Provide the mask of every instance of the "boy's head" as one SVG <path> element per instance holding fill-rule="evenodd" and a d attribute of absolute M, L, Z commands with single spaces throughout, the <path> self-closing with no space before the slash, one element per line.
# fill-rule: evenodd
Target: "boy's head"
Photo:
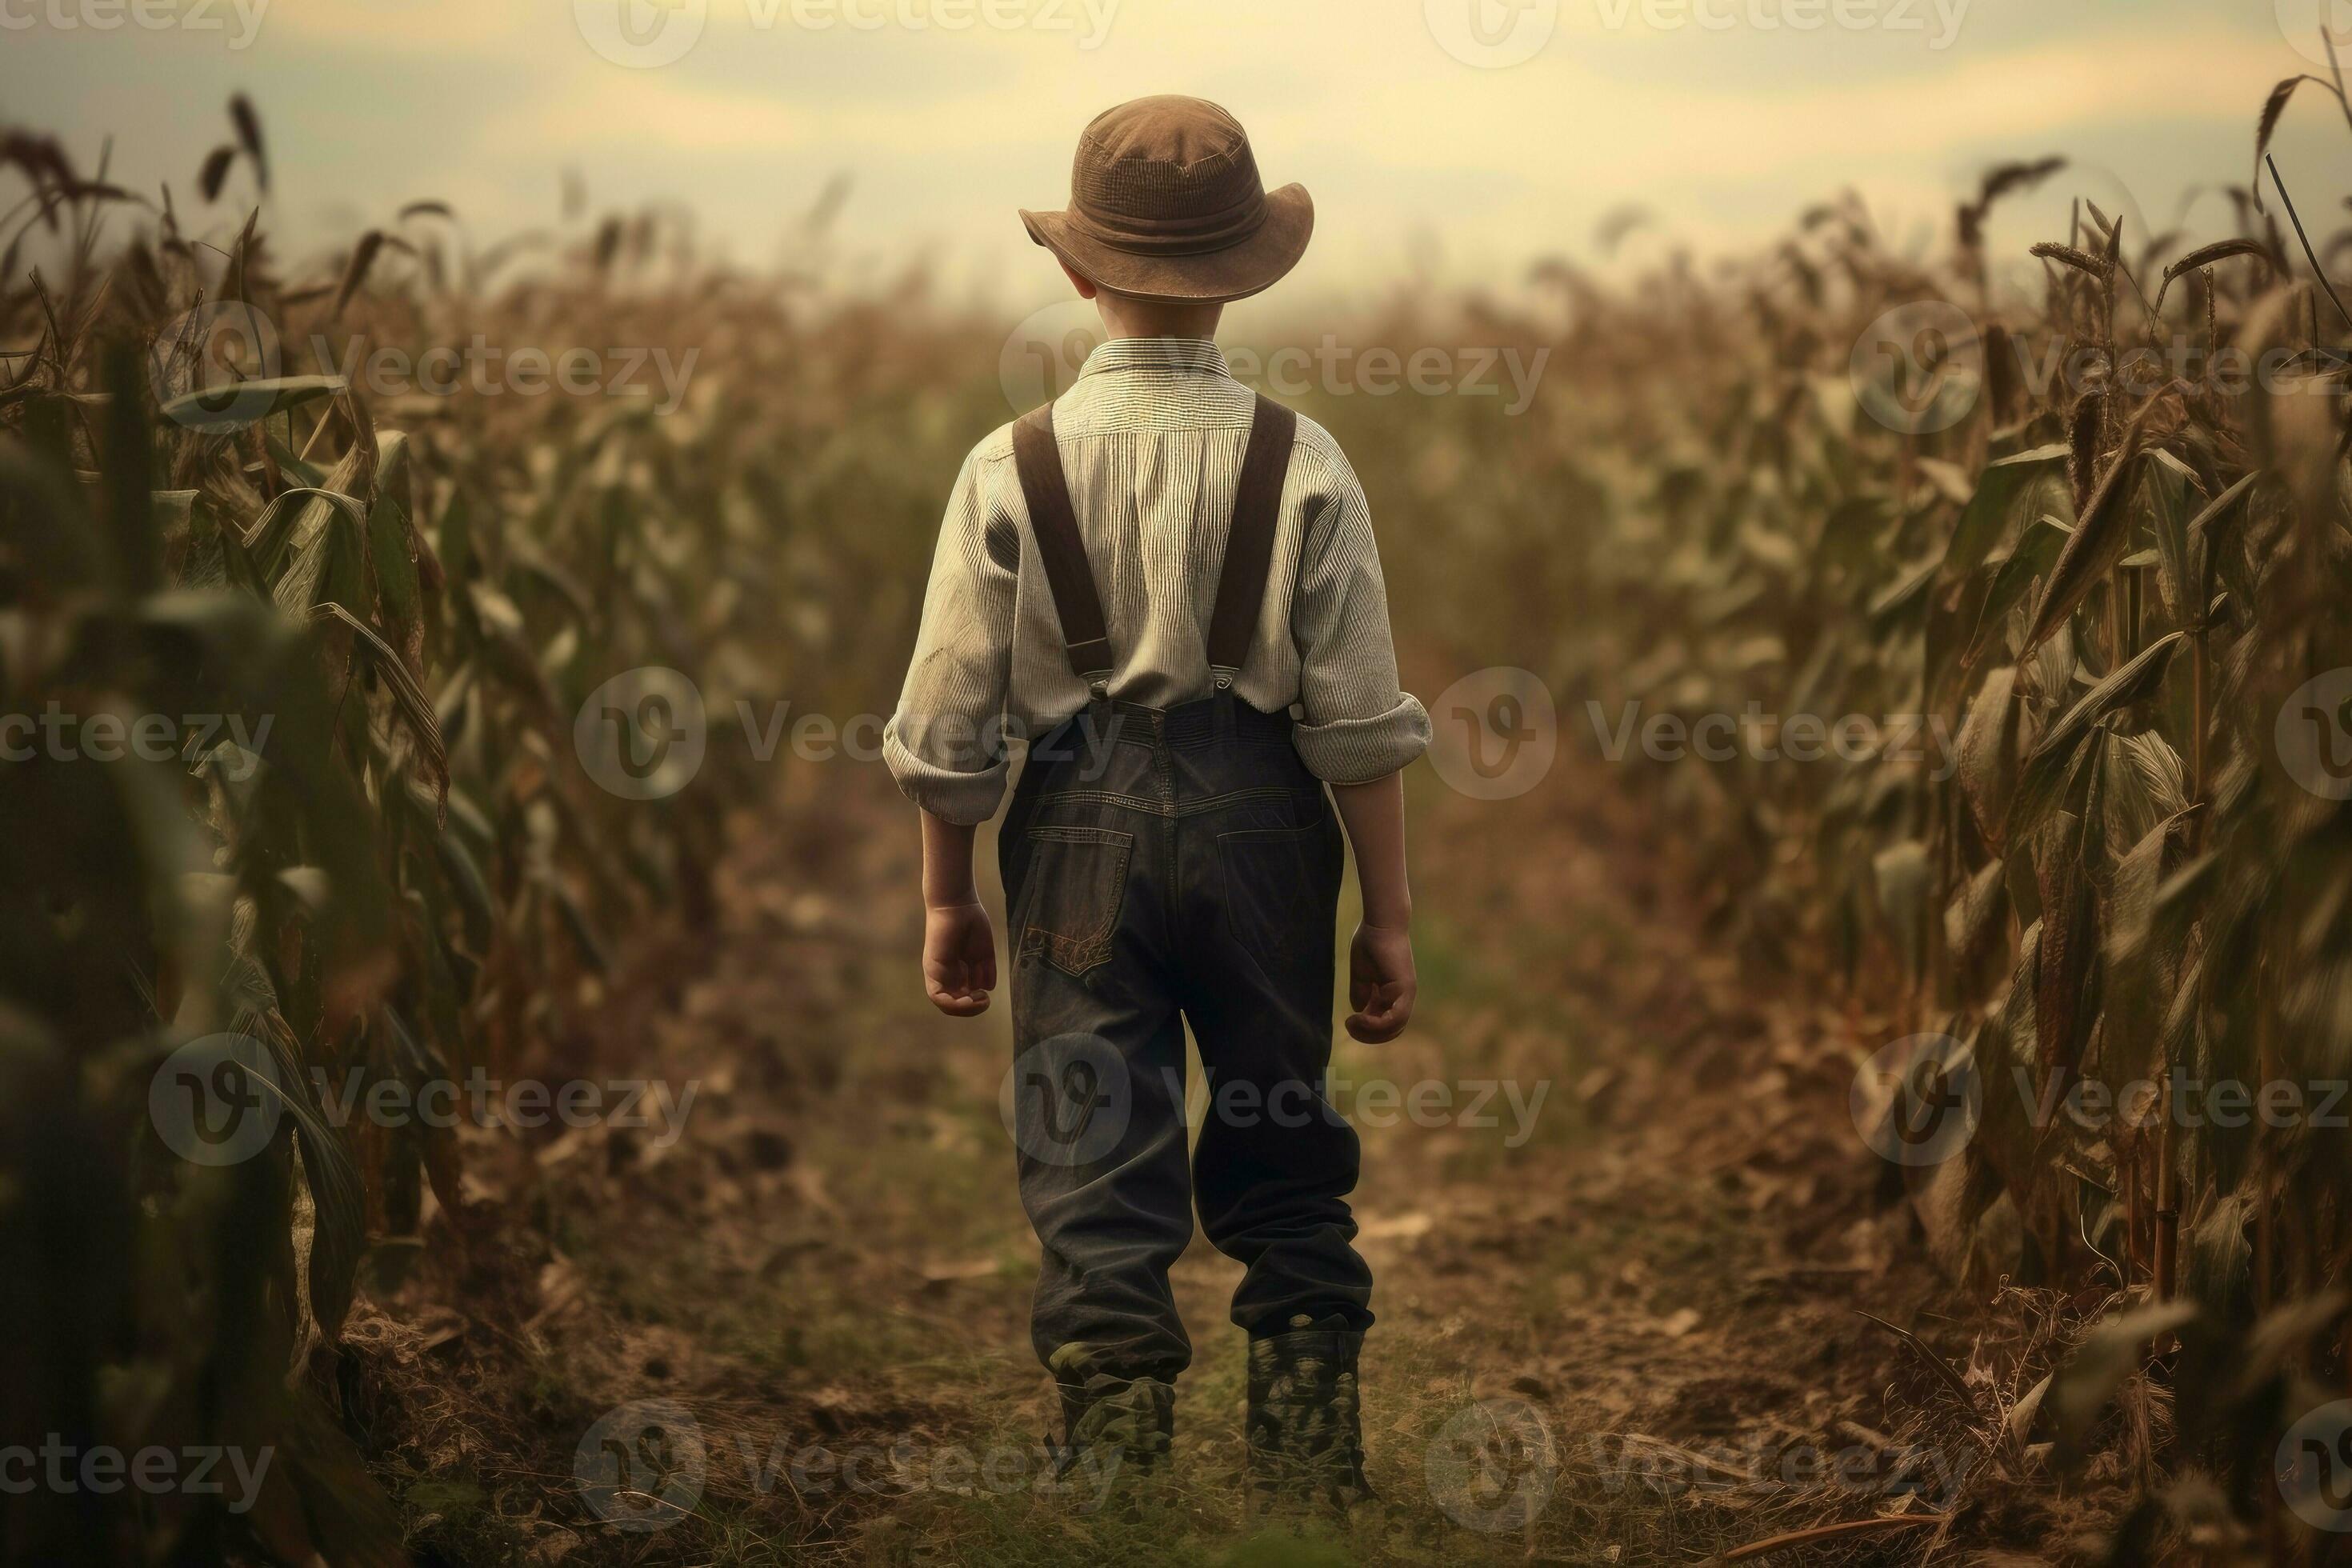
<path fill-rule="evenodd" d="M 1097 117 L 1082 134 L 1073 165 L 1070 207 L 1064 211 L 1020 213 L 1033 240 L 1054 252 L 1083 296 L 1096 299 L 1110 329 L 1124 335 L 1209 335 L 1223 303 L 1259 292 L 1290 271 L 1303 254 L 1313 229 L 1313 204 L 1304 187 L 1294 184 L 1268 193 L 1262 184 L 1246 133 L 1225 110 L 1199 99 L 1164 95 L 1129 101 Z"/>
<path fill-rule="evenodd" d="M 1222 316 L 1223 302 L 1174 300 L 1126 295 L 1105 288 L 1064 260 L 1061 267 L 1080 297 L 1095 302 L 1109 336 L 1116 338 L 1151 337 L 1213 338 Z"/>

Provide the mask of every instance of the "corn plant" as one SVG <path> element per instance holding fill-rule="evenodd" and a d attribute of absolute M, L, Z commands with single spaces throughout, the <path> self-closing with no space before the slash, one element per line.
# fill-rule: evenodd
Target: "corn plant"
<path fill-rule="evenodd" d="M 779 603 L 829 592 L 829 563 L 774 548 L 802 496 L 750 360 L 789 377 L 792 330 L 776 305 L 654 281 L 667 240 L 659 222 L 605 220 L 509 286 L 486 280 L 505 261 L 457 247 L 445 207 L 427 203 L 355 243 L 321 283 L 289 284 L 257 219 L 202 240 L 184 229 L 169 192 L 152 205 L 76 167 L 52 142 L 16 132 L 0 152 L 30 192 L 12 214 L 0 307 L 0 709 L 102 737 L 152 717 L 162 754 L 97 762 L 111 742 L 0 765 L 12 846 L 0 910 L 0 1026 L 8 1082 L 0 1129 L 0 1219 L 17 1261 L 0 1328 L 30 1354 L 1 1399 L 12 1431 L 56 1432 L 72 1448 L 204 1445 L 278 1456 L 250 1509 L 41 1491 L 0 1523 L 0 1556 L 209 1558 L 256 1546 L 284 1560 L 403 1561 L 392 1515 L 337 1420 L 335 1339 L 361 1281 L 394 1282 L 437 1201 L 446 1236 L 471 1226 L 450 1131 L 426 1119 L 345 1126 L 315 1089 L 560 1069 L 614 968 L 613 931 L 660 907 L 707 919 L 721 816 L 754 777 L 748 758 L 716 757 L 701 787 L 658 803 L 618 800 L 597 788 L 574 754 L 574 718 L 595 686 L 633 665 L 675 666 L 710 685 L 779 681 L 791 649 L 772 633 Z M 723 312 L 753 325 L 724 392 L 662 422 L 640 401 L 412 399 L 403 429 L 341 371 L 344 350 L 478 331 L 519 342 L 644 342 L 658 324 L 705 334 Z M 166 1101 L 207 1089 L 265 1117 L 272 1134 L 251 1156 L 212 1163 L 165 1146 Z M 205 201 L 267 176 L 258 118 L 239 100 L 236 139 L 205 161 Z M 221 313 L 273 323 L 288 344 L 282 363 L 216 364 Z M 118 247 L 101 234 L 127 208 L 141 228 Z"/>
<path fill-rule="evenodd" d="M 1833 979 L 1849 998 L 1890 1007 L 1895 1030 L 1953 1041 L 1944 1071 L 1976 1080 L 1984 1120 L 1959 1158 L 1908 1182 L 1955 1269 L 2089 1293 L 2137 1351 L 2076 1377 L 2068 1398 L 2088 1412 L 2142 1365 L 2177 1394 L 2177 1464 L 2222 1473 L 2243 1519 L 2280 1530 L 2268 1466 L 2282 1428 L 2347 1370 L 2335 1331 L 2348 1261 L 2347 1165 L 2323 1119 L 2214 1118 L 2175 1098 L 2217 1081 L 2298 1085 L 2314 1112 L 2352 1066 L 2352 816 L 2347 813 L 2352 653 L 2343 343 L 2352 324 L 2313 258 L 2337 255 L 2350 236 L 2287 239 L 2283 186 L 2233 191 L 2242 235 L 2192 250 L 2078 202 L 2073 232 L 2033 247 L 2039 297 L 1995 287 L 1983 234 L 1999 200 L 2063 172 L 2048 160 L 1998 168 L 1959 214 L 1950 262 L 1933 267 L 1890 250 L 1854 203 L 1824 205 L 1779 252 L 1703 281 L 1680 269 L 1612 293 L 1559 264 L 1547 273 L 1570 319 L 1555 357 L 1579 373 L 1506 468 L 1550 465 L 1564 496 L 1549 566 L 1454 533 L 1468 565 L 1435 580 L 1537 582 L 1576 603 L 1546 673 L 1568 691 L 1675 712 L 1910 716 L 1911 752 L 1813 768 L 1745 749 L 1718 766 L 1630 763 L 1717 896 L 1720 929 L 1764 965 Z M 1502 494 L 1478 527 L 1514 538 L 1546 526 L 1542 498 Z M 2147 1094 L 2088 1121 L 2067 1114 L 2081 1087 L 2141 1084 Z M 2152 1495 L 2117 1552 L 2151 1552 L 2166 1505 Z M 1906 354 L 1849 354 L 1895 320 Z M 2266 142 L 2293 82 L 2264 110 Z"/>

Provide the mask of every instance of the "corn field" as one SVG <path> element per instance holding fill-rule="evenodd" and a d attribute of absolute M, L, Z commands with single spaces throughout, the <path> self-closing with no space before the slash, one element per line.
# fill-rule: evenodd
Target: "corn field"
<path fill-rule="evenodd" d="M 575 1071 L 646 927 L 707 928 L 733 817 L 761 802 L 761 770 L 717 747 L 698 788 L 647 803 L 597 786 L 577 733 L 605 679 L 639 666 L 685 671 L 716 713 L 782 687 L 885 705 L 910 637 L 940 500 L 964 448 L 1006 416 L 992 374 L 1002 326 L 937 305 L 919 279 L 865 300 L 705 262 L 669 217 L 568 209 L 555 228 L 484 248 L 442 203 L 416 203 L 320 265 L 291 266 L 257 221 L 270 178 L 259 115 L 238 100 L 225 141 L 176 195 L 124 191 L 32 130 L 0 143 L 18 191 L 0 237 L 0 712 L 71 716 L 89 750 L 170 714 L 157 755 L 93 768 L 40 749 L 0 764 L 9 873 L 0 880 L 0 1335 L 13 1347 L 0 1426 L 94 1444 L 272 1447 L 258 1504 L 33 1492 L 0 1512 L 6 1561 L 404 1563 L 404 1516 L 349 1421 L 360 1374 L 340 1343 L 355 1299 L 388 1298 L 427 1254 L 481 1247 L 499 1223 L 449 1134 L 342 1124 L 315 1089 Z M 1634 758 L 1617 774 L 1747 970 L 1900 1021 L 1893 1124 L 1964 1100 L 1976 1120 L 1958 1159 L 1875 1166 L 1974 1308 L 2007 1284 L 2059 1303 L 2069 1353 L 2007 1410 L 1979 1410 L 2001 1475 L 2047 1488 L 2121 1450 L 2132 1495 L 2105 1561 L 2167 1561 L 2219 1517 L 2271 1562 L 2329 1561 L 2271 1489 L 2280 1434 L 2351 1378 L 2352 1163 L 2320 1118 L 2178 1114 L 2209 1083 L 2322 1085 L 2352 1078 L 2352 551 L 2344 306 L 2323 279 L 2352 237 L 2304 228 L 2339 202 L 2249 175 L 2234 239 L 2193 249 L 2085 204 L 2029 258 L 1986 254 L 1986 217 L 2006 195 L 2068 178 L 2056 159 L 1995 170 L 1927 259 L 1890 247 L 1855 203 L 1823 205 L 1771 254 L 1604 286 L 1561 260 L 1526 307 L 1413 298 L 1363 331 L 1406 347 L 1454 331 L 1551 352 L 1554 376 L 1527 418 L 1502 424 L 1456 401 L 1324 399 L 1376 502 L 1409 665 L 1436 674 L 1523 664 L 1557 695 L 1568 746 L 1592 713 L 1726 714 L 1908 716 L 1923 745 L 1812 768 L 1744 749 L 1720 763 Z M 608 396 L 370 398 L 312 347 L 421 346 L 490 341 L 696 346 L 693 384 L 674 413 Z M 265 1157 L 207 1163 L 169 1137 L 188 1079 L 268 1110 Z M 2037 1115 L 2087 1086 L 2147 1086 L 2129 1116 Z M 279 340 L 276 362 L 214 363 L 221 331 L 258 317 Z M 2263 108 L 2255 165 L 2291 93 Z"/>
<path fill-rule="evenodd" d="M 2197 1479 L 2151 1484 L 2108 1560 L 2150 1562 L 2200 1508 L 2264 1511 L 2278 1428 L 2343 1384 L 2347 1165 L 2325 1118 L 2185 1112 L 2171 1097 L 2216 1084 L 2326 1086 L 2342 1079 L 2352 1046 L 2352 871 L 2344 811 L 2347 571 L 2344 307 L 2305 263 L 2279 192 L 2231 191 L 2245 237 L 2189 250 L 2079 202 L 2074 231 L 2034 248 L 2045 286 L 2032 305 L 1995 292 L 1979 236 L 2002 195 L 2064 174 L 2055 159 L 1997 168 L 1958 215 L 1949 260 L 1929 268 L 1891 253 L 1851 204 L 1822 205 L 1774 257 L 1715 279 L 1660 276 L 1631 299 L 1601 298 L 1564 265 L 1553 279 L 1579 308 L 1560 356 L 1585 369 L 1578 437 L 1558 456 L 1585 540 L 1570 559 L 1510 558 L 1504 581 L 1569 608 L 1550 683 L 1668 713 L 1736 713 L 1761 693 L 1775 714 L 1908 715 L 1884 733 L 1920 743 L 1844 771 L 1765 761 L 1656 764 L 1649 784 L 1713 889 L 1722 929 L 1761 965 L 1892 1001 L 1916 1038 L 1890 1120 L 1981 1093 L 1982 1123 L 1959 1159 L 1898 1173 L 1953 1275 L 2046 1284 L 2084 1310 L 2083 1352 L 2011 1411 L 2011 1436 L 2079 1466 L 2116 1386 L 2148 1364 L 2167 1399 L 2162 1448 Z M 2085 1083 L 2141 1095 L 2087 1124 L 2051 1111 Z M 1846 376 L 1843 349 L 1883 331 L 1906 350 Z M 2233 355 L 2273 367 L 2259 387 L 2215 372 Z M 2298 82 L 2286 81 L 2263 110 L 2263 143 Z M 2290 1561 L 2290 1529 L 2266 1521 L 2272 1561 Z M 2313 235 L 2326 260 L 2352 239 Z"/>
<path fill-rule="evenodd" d="M 26 1376 L 10 1379 L 11 1426 L 184 1442 L 277 1444 L 293 1457 L 254 1516 L 261 1548 L 286 1560 L 402 1561 L 392 1520 L 336 1422 L 335 1339 L 361 1283 L 397 1279 L 415 1251 L 428 1188 L 452 1227 L 467 1221 L 447 1133 L 341 1134 L 312 1092 L 317 1072 L 407 1085 L 562 1058 L 612 971 L 614 944 L 653 907 L 703 919 L 719 816 L 744 781 L 646 807 L 597 791 L 575 759 L 573 718 L 603 673 L 637 664 L 691 668 L 715 695 L 777 661 L 875 662 L 896 651 L 825 618 L 837 579 L 896 541 L 812 538 L 815 518 L 916 506 L 882 468 L 809 464 L 845 410 L 891 403 L 917 346 L 883 340 L 853 310 L 802 327 L 794 301 L 719 277 L 661 282 L 678 265 L 652 220 L 585 225 L 538 281 L 491 290 L 498 257 L 467 257 L 461 279 L 437 209 L 363 237 L 325 285 L 292 287 L 252 222 L 223 247 L 184 235 L 168 205 L 119 249 L 101 232 L 130 198 L 37 137 L 13 134 L 5 157 L 31 188 L 9 225 L 58 241 L 73 263 L 64 278 L 14 273 L 0 317 L 29 346 L 8 359 L 5 690 L 11 713 L 205 715 L 170 738 L 171 760 L 91 770 L 46 759 L 0 768 L 6 819 L 23 826 L 6 895 L 6 1251 L 17 1261 L 5 1321 Z M 220 310 L 379 341 L 417 338 L 448 322 L 587 341 L 659 330 L 732 348 L 718 396 L 656 425 L 649 407 L 577 401 L 562 408 L 375 409 L 328 369 L 207 384 L 194 356 L 221 353 Z M 185 1070 L 233 1078 L 282 1105 L 268 1158 L 206 1165 L 175 1159 L 155 1135 L 147 1087 L 167 1058 L 192 1046 Z M 218 1554 L 217 1517 L 94 1517 L 66 1503 L 10 1512 L 11 1561 L 151 1550 Z M 240 101 L 233 141 L 208 161 L 203 183 L 267 179 L 257 117 Z M 369 290 L 370 268 L 404 259 L 407 287 Z M 267 1061 L 218 1048 L 224 1037 L 266 1043 Z M 240 746 L 267 718 L 267 763 Z"/>

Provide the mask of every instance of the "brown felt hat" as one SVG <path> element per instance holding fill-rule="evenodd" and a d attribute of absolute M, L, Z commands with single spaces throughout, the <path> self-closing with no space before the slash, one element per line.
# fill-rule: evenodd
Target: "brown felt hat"
<path fill-rule="evenodd" d="M 1230 113 L 1212 102 L 1183 96 L 1156 96 L 1126 102 L 1096 117 L 1081 137 L 1073 164 L 1070 206 L 1059 212 L 1021 211 L 1028 234 L 1079 274 L 1117 293 L 1149 299 L 1204 302 L 1237 300 L 1266 289 L 1294 268 L 1307 247 L 1313 227 L 1313 203 L 1304 187 L 1295 183 L 1268 193 L 1263 186 L 1246 133 Z"/>

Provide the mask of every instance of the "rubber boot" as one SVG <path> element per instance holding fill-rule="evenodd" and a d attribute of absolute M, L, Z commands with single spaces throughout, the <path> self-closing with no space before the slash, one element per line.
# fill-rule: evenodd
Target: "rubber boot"
<path fill-rule="evenodd" d="M 1251 1339 L 1248 1354 L 1246 1428 L 1251 1490 L 1263 1504 L 1305 1504 L 1338 1512 L 1373 1495 L 1366 1480 L 1357 1371 L 1362 1333 L 1347 1330 L 1339 1317 L 1312 1320 L 1303 1314 L 1293 1317 L 1286 1331 Z"/>
<path fill-rule="evenodd" d="M 1065 1436 L 1055 1457 L 1057 1477 L 1071 1486 L 1088 1479 L 1099 1488 L 1093 1497 L 1080 1499 L 1087 1507 L 1097 1507 L 1112 1488 L 1124 1494 L 1131 1506 L 1168 1473 L 1172 1437 L 1175 1389 L 1168 1382 L 1150 1376 L 1126 1377 L 1087 1367 L 1082 1346 L 1057 1352 L 1051 1363 L 1063 1408 Z"/>

